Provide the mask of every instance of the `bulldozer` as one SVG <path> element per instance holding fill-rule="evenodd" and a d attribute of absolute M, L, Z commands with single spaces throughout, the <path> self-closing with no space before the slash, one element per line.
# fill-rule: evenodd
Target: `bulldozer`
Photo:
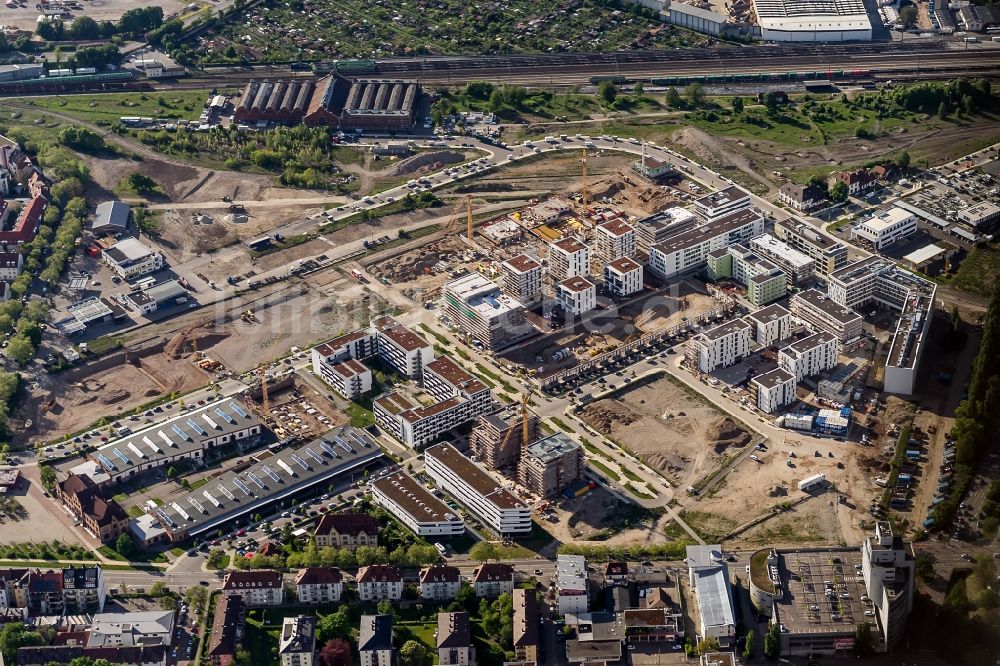
<path fill-rule="evenodd" d="M 241 320 L 248 323 L 253 323 L 257 321 L 253 309 L 248 309 L 240 315 Z"/>

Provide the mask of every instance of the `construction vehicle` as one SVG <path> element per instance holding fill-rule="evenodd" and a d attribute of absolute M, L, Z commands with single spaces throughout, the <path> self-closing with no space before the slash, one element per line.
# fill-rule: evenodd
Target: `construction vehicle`
<path fill-rule="evenodd" d="M 254 323 L 257 321 L 253 309 L 248 309 L 240 315 L 241 320 L 248 323 Z"/>

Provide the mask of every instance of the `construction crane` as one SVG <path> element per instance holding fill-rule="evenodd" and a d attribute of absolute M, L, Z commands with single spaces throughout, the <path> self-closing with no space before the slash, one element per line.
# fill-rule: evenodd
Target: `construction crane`
<path fill-rule="evenodd" d="M 582 168 L 581 193 L 581 202 L 584 208 L 588 207 L 589 201 L 589 197 L 587 181 L 587 150 L 585 146 L 582 150 L 581 166 Z"/>
<path fill-rule="evenodd" d="M 472 198 L 471 194 L 467 194 L 464 198 L 465 209 L 466 213 L 466 235 L 469 242 L 473 241 L 473 229 L 474 225 L 472 207 Z M 450 230 L 456 226 L 461 218 L 462 206 L 461 200 L 456 206 L 453 216 L 445 226 L 445 231 Z"/>
<path fill-rule="evenodd" d="M 520 407 L 522 448 L 527 446 L 530 442 L 530 431 L 528 415 L 528 406 L 530 398 L 529 392 L 521 395 Z M 517 430 L 512 424 L 500 445 L 501 458 L 506 451 L 513 434 Z"/>
<path fill-rule="evenodd" d="M 270 408 L 268 390 L 266 378 L 266 368 L 262 366 L 257 369 L 257 373 L 260 381 L 261 392 L 262 412 L 264 420 L 266 421 L 270 420 Z"/>

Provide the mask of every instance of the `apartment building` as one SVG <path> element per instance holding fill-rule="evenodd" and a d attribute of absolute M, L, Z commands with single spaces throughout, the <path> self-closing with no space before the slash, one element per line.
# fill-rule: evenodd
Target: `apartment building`
<path fill-rule="evenodd" d="M 352 358 L 348 358 L 330 365 L 322 364 L 320 375 L 338 394 L 350 400 L 356 400 L 362 395 L 372 390 L 372 373 L 370 369 L 358 361 Z"/>
<path fill-rule="evenodd" d="M 813 259 L 816 272 L 821 275 L 826 276 L 846 265 L 848 261 L 848 253 L 846 245 L 822 233 L 817 229 L 804 221 L 793 217 L 785 220 L 776 222 L 774 227 L 775 235 L 778 239 Z"/>
<path fill-rule="evenodd" d="M 826 188 L 814 183 L 804 185 L 788 182 L 779 189 L 778 196 L 779 201 L 796 210 L 806 212 L 818 207 L 828 198 Z"/>
<path fill-rule="evenodd" d="M 461 574 L 459 568 L 446 564 L 435 564 L 421 570 L 419 577 L 420 597 L 427 600 L 443 601 L 455 599 L 461 586 Z"/>
<path fill-rule="evenodd" d="M 254 570 L 252 571 L 231 571 L 227 573 L 223 581 L 222 592 L 224 596 L 238 596 L 246 607 L 274 606 L 281 605 L 284 601 L 284 586 L 281 572 L 269 570 Z"/>
<path fill-rule="evenodd" d="M 647 255 L 652 246 L 665 242 L 668 238 L 691 229 L 695 226 L 697 219 L 694 214 L 685 208 L 677 207 L 671 207 L 652 215 L 635 221 L 634 226 L 636 233 L 636 250 Z"/>
<path fill-rule="evenodd" d="M 363 615 L 360 621 L 358 641 L 358 647 L 361 666 L 395 666 L 394 652 L 392 642 L 392 615 Z"/>
<path fill-rule="evenodd" d="M 11 282 L 19 276 L 23 267 L 23 255 L 18 252 L 0 252 L 0 280 L 7 282 Z"/>
<path fill-rule="evenodd" d="M 418 536 L 428 538 L 447 537 L 458 537 L 463 535 L 465 531 L 464 520 L 454 511 L 417 481 L 403 472 L 397 472 L 378 479 L 370 484 L 373 502 L 385 509 Z"/>
<path fill-rule="evenodd" d="M 502 349 L 532 334 L 535 330 L 525 318 L 523 305 L 508 295 L 501 293 L 500 288 L 480 273 L 472 273 L 445 284 L 443 300 L 445 313 L 460 334 L 468 336 L 486 348 L 494 351 Z"/>
<path fill-rule="evenodd" d="M 753 377 L 751 383 L 755 390 L 757 408 L 766 413 L 772 413 L 796 400 L 796 377 L 782 368 L 778 368 L 769 372 Z"/>
<path fill-rule="evenodd" d="M 734 244 L 746 242 L 764 232 L 764 218 L 753 210 L 746 208 L 715 219 L 703 225 L 690 229 L 669 237 L 662 242 L 650 247 L 648 266 L 651 272 L 663 279 L 668 279 L 683 273 L 703 268 L 710 253 L 717 250 L 723 250 Z"/>
<path fill-rule="evenodd" d="M 927 337 L 933 311 L 936 286 L 928 282 L 921 288 L 909 292 L 899 316 L 887 358 L 883 383 L 883 388 L 885 392 L 907 395 L 913 394 L 921 358 L 927 345 Z"/>
<path fill-rule="evenodd" d="M 835 367 L 837 363 L 837 339 L 831 334 L 825 331 L 820 331 L 789 344 L 779 350 L 778 359 L 780 368 L 794 376 L 797 381 L 822 373 Z"/>
<path fill-rule="evenodd" d="M 78 475 L 71 472 L 67 478 L 56 485 L 55 492 L 56 496 L 75 518 L 80 520 L 86 531 L 103 543 L 113 543 L 120 535 L 128 533 L 129 517 L 123 508 L 113 499 L 106 499 L 102 490 L 85 474 Z"/>
<path fill-rule="evenodd" d="M 569 317 L 580 316 L 595 309 L 597 304 L 596 297 L 596 285 L 586 277 L 575 276 L 565 279 L 558 283 L 556 288 L 557 300 L 559 304 Z"/>
<path fill-rule="evenodd" d="M 477 415 L 491 411 L 494 405 L 491 390 L 482 381 L 464 369 L 449 357 L 443 356 L 425 366 L 424 377 L 424 389 L 436 399 L 442 401 L 450 398 L 459 397 L 470 402 Z"/>
<path fill-rule="evenodd" d="M 751 207 L 750 193 L 737 186 L 731 186 L 722 190 L 702 196 L 693 202 L 695 212 L 709 223 Z"/>
<path fill-rule="evenodd" d="M 530 306 L 541 300 L 542 294 L 542 263 L 536 258 L 523 253 L 501 263 L 502 276 L 501 281 L 502 293 L 525 306 Z"/>
<path fill-rule="evenodd" d="M 482 598 L 494 598 L 506 593 L 512 593 L 514 589 L 514 569 L 510 565 L 499 562 L 486 562 L 475 568 L 473 574 L 471 582 L 477 597 Z"/>
<path fill-rule="evenodd" d="M 401 573 L 396 567 L 385 564 L 371 565 L 359 568 L 356 577 L 357 591 L 359 600 L 363 601 L 398 600 L 402 598 L 404 586 L 404 581 Z"/>
<path fill-rule="evenodd" d="M 373 329 L 367 328 L 357 330 L 332 339 L 313 348 L 312 353 L 313 370 L 318 375 L 322 374 L 318 367 L 321 361 L 331 364 L 348 357 L 358 360 L 366 360 L 378 354 L 376 335 Z"/>
<path fill-rule="evenodd" d="M 636 253 L 636 230 L 624 220 L 617 218 L 597 225 L 594 229 L 594 260 L 603 266 L 617 259 L 625 257 L 632 258 Z"/>
<path fill-rule="evenodd" d="M 295 616 L 293 617 L 284 617 L 279 638 L 278 654 L 281 666 L 313 666 L 315 657 L 316 645 L 316 616 Z"/>
<path fill-rule="evenodd" d="M 83 614 L 103 611 L 106 593 L 103 571 L 99 566 L 71 566 L 64 569 L 43 571 L 39 569 L 0 569 L 0 609 L 26 609 L 29 616 Z"/>
<path fill-rule="evenodd" d="M 610 295 L 614 298 L 624 298 L 643 290 L 643 265 L 628 257 L 622 257 L 607 264 L 604 268 L 604 285 Z"/>
<path fill-rule="evenodd" d="M 559 281 L 578 276 L 585 276 L 589 274 L 590 264 L 590 252 L 588 247 L 578 239 L 573 237 L 566 237 L 549 245 L 549 273 L 555 280 Z"/>
<path fill-rule="evenodd" d="M 563 616 L 570 614 L 578 615 L 589 611 L 589 598 L 586 561 L 584 556 L 559 554 L 557 558 L 557 567 L 555 576 L 558 613 Z"/>
<path fill-rule="evenodd" d="M 441 443 L 425 450 L 425 470 L 435 483 L 471 511 L 489 528 L 502 535 L 524 534 L 531 531 L 531 511 L 529 506 L 504 488 L 485 471 L 462 454 L 449 443 Z"/>
<path fill-rule="evenodd" d="M 117 613 L 99 613 L 94 615 L 91 621 L 87 643 L 87 647 L 104 647 L 172 645 L 175 625 L 175 614 L 173 610 L 155 610 Z"/>
<path fill-rule="evenodd" d="M 339 602 L 343 593 L 343 573 L 335 567 L 307 567 L 298 571 L 294 582 L 297 602 L 301 604 L 327 604 Z"/>
<path fill-rule="evenodd" d="M 520 458 L 521 452 L 527 444 L 538 439 L 540 432 L 540 418 L 530 410 L 523 416 L 519 405 L 512 404 L 492 413 L 479 416 L 470 436 L 470 449 L 473 455 L 489 469 L 498 470 L 516 466 Z M 525 418 L 527 422 L 528 438 L 524 440 L 524 422 Z"/>
<path fill-rule="evenodd" d="M 571 484 L 583 478 L 585 470 L 583 448 L 564 433 L 558 432 L 528 445 L 524 450 L 518 469 L 518 479 L 520 484 L 534 494 L 544 498 L 555 497 Z"/>
<path fill-rule="evenodd" d="M 537 664 L 540 658 L 539 619 L 537 596 L 534 590 L 527 590 L 520 587 L 513 590 L 513 646 L 516 661 Z"/>
<path fill-rule="evenodd" d="M 475 650 L 472 645 L 471 626 L 468 612 L 442 612 L 438 613 L 436 640 L 437 663 L 443 666 L 475 666 L 476 662 Z"/>
<path fill-rule="evenodd" d="M 422 377 L 423 368 L 435 358 L 434 347 L 420 336 L 391 317 L 385 316 L 372 321 L 372 327 L 375 333 L 378 355 L 401 375 L 419 381 Z"/>
<path fill-rule="evenodd" d="M 757 255 L 741 244 L 735 244 L 725 249 L 721 249 L 710 252 L 707 257 L 707 277 L 711 280 L 732 279 L 747 288 L 746 298 L 754 307 L 761 307 L 786 296 L 788 278 L 782 270 L 768 260 Z"/>
<path fill-rule="evenodd" d="M 135 238 L 126 238 L 105 249 L 101 252 L 102 261 L 122 279 L 129 280 L 160 270 L 166 265 L 163 255 L 159 252 L 152 250 Z"/>
<path fill-rule="evenodd" d="M 815 276 L 815 263 L 813 259 L 769 234 L 764 234 L 750 240 L 749 247 L 754 253 L 776 265 L 787 275 L 790 286 L 799 286 L 812 281 Z"/>
<path fill-rule="evenodd" d="M 364 513 L 347 512 L 335 514 L 329 513 L 323 515 L 316 524 L 314 538 L 318 548 L 345 548 L 355 551 L 358 547 L 365 546 L 376 547 L 378 543 L 378 538 L 380 526 L 376 518 Z"/>
<path fill-rule="evenodd" d="M 840 344 L 860 337 L 863 332 L 863 317 L 853 310 L 838 304 L 825 294 L 815 289 L 809 289 L 792 295 L 789 302 L 792 314 L 798 319 L 808 324 L 816 330 L 826 331 L 835 337 Z"/>
<path fill-rule="evenodd" d="M 875 534 L 865 539 L 862 545 L 862 575 L 879 622 L 872 623 L 873 634 L 877 629 L 881 633 L 884 645 L 887 650 L 897 647 L 903 641 L 909 616 L 912 611 L 915 595 L 916 563 L 912 548 L 907 548 L 901 537 L 895 536 L 890 524 L 885 521 L 878 521 L 875 526 Z"/>
<path fill-rule="evenodd" d="M 847 188 L 850 195 L 855 196 L 877 186 L 877 179 L 866 169 L 862 169 L 840 172 L 831 177 L 832 182 L 842 182 Z"/>
<path fill-rule="evenodd" d="M 902 208 L 894 206 L 852 227 L 851 232 L 852 240 L 860 239 L 866 241 L 879 251 L 909 237 L 917 231 L 917 218 L 915 214 Z"/>
<path fill-rule="evenodd" d="M 235 662 L 237 652 L 242 645 L 245 607 L 240 597 L 222 595 L 217 599 L 210 636 L 205 653 L 211 666 L 232 666 Z"/>
<path fill-rule="evenodd" d="M 752 328 L 752 336 L 755 342 L 763 347 L 769 347 L 791 336 L 791 313 L 783 307 L 777 304 L 772 304 L 748 314 L 744 319 Z"/>
<path fill-rule="evenodd" d="M 491 410 L 493 406 L 483 407 L 483 400 L 471 400 L 461 395 L 453 396 L 429 406 L 420 406 L 401 394 L 393 392 L 379 397 L 373 403 L 373 410 L 377 424 L 405 444 L 413 448 L 418 448 L 434 441 L 451 429 L 462 425 Z"/>
<path fill-rule="evenodd" d="M 750 351 L 751 326 L 742 319 L 736 319 L 698 334 L 687 343 L 687 361 L 703 373 L 709 373 L 718 368 L 732 365 L 746 357 Z"/>

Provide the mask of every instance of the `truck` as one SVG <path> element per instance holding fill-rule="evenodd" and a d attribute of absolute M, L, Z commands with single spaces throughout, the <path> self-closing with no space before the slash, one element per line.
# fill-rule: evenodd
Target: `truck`
<path fill-rule="evenodd" d="M 824 474 L 815 474 L 798 482 L 798 488 L 799 490 L 807 493 L 826 485 L 826 479 Z"/>
<path fill-rule="evenodd" d="M 909 486 L 912 482 L 912 476 L 909 474 L 904 474 L 902 473 L 897 476 L 897 483 L 904 486 Z"/>
<path fill-rule="evenodd" d="M 921 457 L 921 452 L 916 450 L 906 450 L 905 455 L 907 459 L 914 460 L 919 460 Z"/>

